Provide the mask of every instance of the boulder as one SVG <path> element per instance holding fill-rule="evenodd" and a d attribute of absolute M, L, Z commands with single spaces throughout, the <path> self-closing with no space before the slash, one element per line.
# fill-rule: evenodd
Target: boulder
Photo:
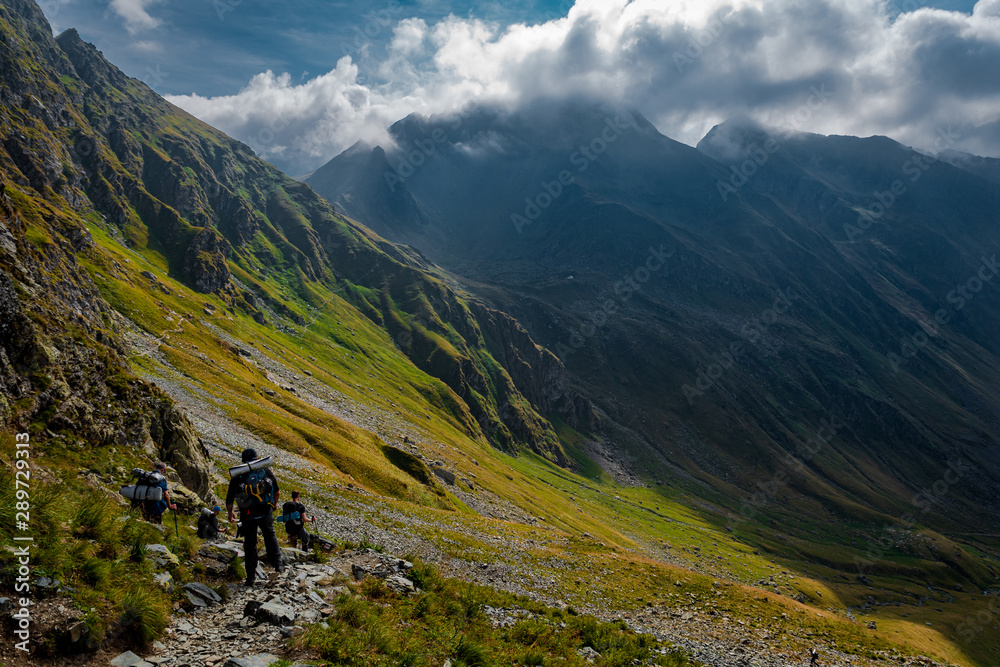
<path fill-rule="evenodd" d="M 71 625 L 66 632 L 66 637 L 71 644 L 76 644 L 87 637 L 90 633 L 90 629 L 86 622 L 80 620 Z"/>
<path fill-rule="evenodd" d="M 180 514 L 196 515 L 203 503 L 202 499 L 195 491 L 181 483 L 171 483 L 169 486 L 169 492 L 171 500 L 177 505 Z"/>
<path fill-rule="evenodd" d="M 409 593 L 414 592 L 416 588 L 414 582 L 400 575 L 396 574 L 390 576 L 385 579 L 385 584 L 390 588 L 401 593 Z"/>
<path fill-rule="evenodd" d="M 174 581 L 172 575 L 168 572 L 162 572 L 154 576 L 153 581 L 169 592 L 173 590 L 174 586 Z"/>
<path fill-rule="evenodd" d="M 277 603 L 272 601 L 262 604 L 255 615 L 258 620 L 277 626 L 290 626 L 294 624 L 296 616 L 295 610 L 288 606 Z"/>
<path fill-rule="evenodd" d="M 207 586 L 199 582 L 194 582 L 183 585 L 183 590 L 189 601 L 196 607 L 206 607 L 221 603 L 223 601 L 220 595 Z"/>
<path fill-rule="evenodd" d="M 264 622 L 281 627 L 282 626 L 290 626 L 294 624 L 296 618 L 296 614 L 295 610 L 288 606 L 276 601 L 263 602 L 252 600 L 245 605 L 243 613 L 244 617 L 249 617 L 254 619 L 259 622 Z"/>
<path fill-rule="evenodd" d="M 170 551 L 165 545 L 159 544 L 152 544 L 146 546 L 146 551 L 147 559 L 151 560 L 157 568 L 171 568 L 180 565 L 180 561 L 178 557 Z"/>
<path fill-rule="evenodd" d="M 437 477 L 446 483 L 450 485 L 454 485 L 456 480 L 456 475 L 453 473 L 443 468 L 439 467 L 433 467 L 432 470 Z"/>
<path fill-rule="evenodd" d="M 138 667 L 141 665 L 149 665 L 140 657 L 130 651 L 128 651 L 119 655 L 110 662 L 111 667 Z"/>
<path fill-rule="evenodd" d="M 242 553 L 235 543 L 216 543 L 206 542 L 197 550 L 197 555 L 199 556 L 217 561 L 222 564 L 227 566 Z"/>
<path fill-rule="evenodd" d="M 179 408 L 171 404 L 165 404 L 160 413 L 159 418 L 148 423 L 149 437 L 159 444 L 159 451 L 163 459 L 176 469 L 184 484 L 209 505 L 216 504 L 217 500 L 211 490 L 210 483 L 210 469 L 207 459 L 207 449 L 199 437 L 190 421 Z"/>

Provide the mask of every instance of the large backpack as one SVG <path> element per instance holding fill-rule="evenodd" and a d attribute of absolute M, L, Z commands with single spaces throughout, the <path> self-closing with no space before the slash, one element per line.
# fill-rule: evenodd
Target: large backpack
<path fill-rule="evenodd" d="M 150 472 L 139 469 L 134 469 L 131 475 L 137 479 L 135 485 L 124 487 L 120 491 L 122 495 L 130 499 L 130 504 L 133 509 L 141 505 L 144 511 L 152 515 L 161 514 L 166 507 L 166 503 L 162 496 L 162 482 L 166 480 L 163 475 L 155 471 Z"/>
<path fill-rule="evenodd" d="M 301 526 L 301 520 L 291 519 L 289 516 L 296 512 L 296 503 L 292 501 L 286 501 L 282 507 L 282 513 L 284 520 L 284 524 L 286 532 L 289 535 L 297 534 Z"/>
<path fill-rule="evenodd" d="M 244 510 L 256 510 L 266 506 L 270 506 L 274 504 L 273 491 L 273 486 L 265 468 L 251 470 L 239 478 L 239 494 L 237 501 L 240 508 Z"/>

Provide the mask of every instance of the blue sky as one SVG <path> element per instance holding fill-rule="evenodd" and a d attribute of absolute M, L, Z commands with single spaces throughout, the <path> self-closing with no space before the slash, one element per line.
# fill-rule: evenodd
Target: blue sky
<path fill-rule="evenodd" d="M 291 174 L 312 170 L 358 140 L 378 141 L 389 124 L 412 112 L 428 114 L 452 112 L 471 102 L 517 105 L 537 98 L 587 95 L 638 108 L 666 135 L 693 145 L 716 123 L 735 116 L 751 116 L 764 123 L 829 134 L 884 134 L 918 148 L 929 146 L 944 128 L 953 127 L 961 138 L 954 148 L 996 157 L 1000 151 L 1000 0 L 922 2 L 918 0 L 514 0 L 483 2 L 446 2 L 442 0 L 361 0 L 357 2 L 302 0 L 40 0 L 55 32 L 74 27 L 126 73 L 142 80 L 176 104 L 252 146 L 257 152 Z M 803 116 L 801 106 L 815 88 L 832 91 L 822 106 Z"/>
<path fill-rule="evenodd" d="M 314 0 L 175 0 L 156 2 L 136 0 L 119 4 L 142 8 L 157 24 L 145 26 L 130 22 L 106 0 L 42 0 L 41 5 L 56 33 L 75 27 L 85 40 L 93 43 L 126 74 L 142 79 L 161 94 L 187 94 L 214 95 L 235 93 L 255 75 L 269 69 L 303 79 L 329 71 L 345 53 L 359 58 L 359 44 L 376 54 L 392 36 L 392 28 L 400 19 L 419 17 L 433 23 L 453 14 L 460 17 L 474 17 L 504 25 L 520 22 L 534 23 L 565 15 L 572 3 L 567 0 L 506 0 L 502 2 L 439 2 L 435 0 L 360 0 L 353 2 L 325 2 Z"/>

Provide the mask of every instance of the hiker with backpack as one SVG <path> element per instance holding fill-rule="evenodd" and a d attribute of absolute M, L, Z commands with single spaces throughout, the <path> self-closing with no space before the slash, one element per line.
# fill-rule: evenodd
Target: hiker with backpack
<path fill-rule="evenodd" d="M 120 491 L 121 495 L 129 499 L 131 507 L 139 507 L 144 519 L 154 524 L 162 524 L 162 515 L 167 509 L 176 510 L 177 506 L 170 499 L 166 476 L 167 465 L 162 462 L 157 462 L 152 473 L 137 468 L 132 471 L 132 475 L 136 480 L 136 484 L 122 487 Z"/>
<path fill-rule="evenodd" d="M 296 547 L 296 541 L 300 539 L 302 550 L 309 551 L 314 538 L 305 530 L 304 523 L 309 522 L 315 522 L 317 517 L 306 518 L 306 508 L 299 500 L 300 494 L 297 490 L 291 493 L 291 501 L 285 502 L 282 508 L 284 525 L 292 547 Z"/>
<path fill-rule="evenodd" d="M 258 459 L 255 450 L 247 448 L 241 455 L 242 465 L 230 469 L 231 478 L 226 497 L 226 505 L 229 521 L 234 524 L 237 520 L 234 510 L 234 502 L 238 504 L 240 511 L 241 531 L 244 539 L 246 586 L 254 586 L 258 561 L 257 534 L 258 528 L 263 537 L 268 560 L 277 572 L 283 572 L 285 568 L 273 524 L 273 512 L 279 497 L 279 485 L 270 467 L 270 457 Z"/>
<path fill-rule="evenodd" d="M 197 524 L 197 536 L 202 539 L 214 539 L 219 536 L 220 528 L 217 515 L 222 510 L 217 504 L 210 509 L 206 508 L 202 508 Z M 227 531 L 226 527 L 220 530 Z"/>

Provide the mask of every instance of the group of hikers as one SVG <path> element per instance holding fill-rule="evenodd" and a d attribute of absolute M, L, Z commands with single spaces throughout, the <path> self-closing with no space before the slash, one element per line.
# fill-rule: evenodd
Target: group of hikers
<path fill-rule="evenodd" d="M 258 529 L 263 539 L 268 560 L 276 572 L 284 572 L 285 566 L 274 527 L 280 492 L 279 484 L 271 469 L 271 457 L 258 458 L 256 451 L 250 447 L 242 452 L 241 465 L 230 468 L 231 479 L 227 491 L 225 502 L 229 522 L 237 524 L 236 539 L 242 537 L 245 555 L 246 586 L 254 586 L 258 563 L 257 540 Z M 133 507 L 139 507 L 145 519 L 161 525 L 163 515 L 168 509 L 176 511 L 177 505 L 171 501 L 167 487 L 166 463 L 157 462 L 152 473 L 136 469 L 132 475 L 137 478 L 137 484 L 121 488 L 121 494 L 132 500 Z M 317 521 L 315 516 L 308 517 L 298 491 L 292 491 L 291 500 L 284 502 L 276 521 L 283 523 L 292 548 L 300 545 L 301 550 L 309 550 L 316 544 L 328 549 L 334 547 L 331 542 L 306 530 L 305 524 Z M 203 539 L 217 539 L 221 533 L 228 533 L 228 527 L 220 527 L 218 517 L 221 507 L 215 504 L 211 509 L 203 508 L 198 519 L 197 536 Z"/>
<path fill-rule="evenodd" d="M 225 502 L 229 522 L 237 524 L 236 538 L 243 537 L 245 554 L 246 586 L 251 587 L 255 582 L 258 562 L 257 539 L 258 529 L 263 538 L 268 560 L 276 572 L 284 572 L 285 566 L 274 529 L 275 513 L 280 495 L 279 483 L 270 468 L 271 456 L 259 459 L 255 450 L 249 447 L 242 452 L 241 465 L 230 468 L 231 479 L 227 491 Z M 121 489 L 122 494 L 132 499 L 133 506 L 140 506 L 146 519 L 155 523 L 162 523 L 162 516 L 167 509 L 176 510 L 176 504 L 171 501 L 167 490 L 166 465 L 159 461 L 151 474 L 135 469 L 132 474 L 139 478 L 139 484 Z M 303 550 L 309 550 L 315 543 L 331 549 L 334 545 L 324 538 L 308 533 L 304 524 L 316 521 L 316 516 L 306 518 L 306 509 L 298 491 L 292 491 L 291 500 L 282 504 L 282 514 L 276 519 L 284 524 L 291 546 L 300 543 Z M 217 505 L 203 509 L 198 519 L 197 536 L 203 539 L 214 539 L 229 529 L 219 526 L 218 517 L 221 507 Z M 819 652 L 814 647 L 809 651 L 810 666 L 818 665 Z"/>

